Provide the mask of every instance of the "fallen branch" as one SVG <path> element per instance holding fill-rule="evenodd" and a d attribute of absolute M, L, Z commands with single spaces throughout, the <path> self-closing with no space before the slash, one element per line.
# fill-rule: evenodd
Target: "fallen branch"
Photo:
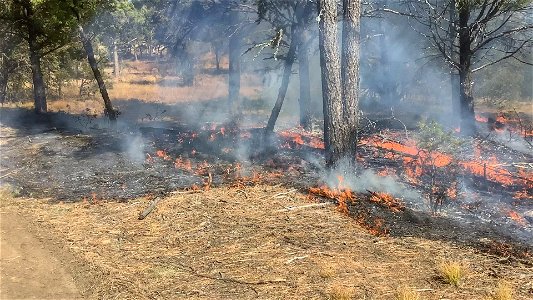
<path fill-rule="evenodd" d="M 299 260 L 304 259 L 308 257 L 308 255 L 303 255 L 305 256 L 297 256 L 290 259 L 286 261 L 286 264 L 289 264 L 296 260 Z"/>
<path fill-rule="evenodd" d="M 19 170 L 17 169 L 15 170 L 13 170 L 7 173 L 0 176 L 0 180 L 1 179 L 10 175 L 17 172 Z"/>
<path fill-rule="evenodd" d="M 187 194 L 202 193 L 205 191 L 203 190 L 198 189 L 200 190 L 196 190 L 180 191 L 175 191 L 169 193 L 171 194 Z"/>
<path fill-rule="evenodd" d="M 261 280 L 255 281 L 246 281 L 233 278 L 229 277 L 222 277 L 222 273 L 219 272 L 219 277 L 214 276 L 197 272 L 195 269 L 189 266 L 179 263 L 179 265 L 182 269 L 187 271 L 196 276 L 209 279 L 240 284 L 249 285 L 260 285 L 271 284 L 284 283 L 288 282 L 284 279 Z"/>
<path fill-rule="evenodd" d="M 139 215 L 138 220 L 142 220 L 152 212 L 156 206 L 162 199 L 163 198 L 158 197 L 157 198 L 153 200 L 151 204 Z"/>
<path fill-rule="evenodd" d="M 323 207 L 335 204 L 332 202 L 325 202 L 323 203 L 319 203 L 311 204 L 300 206 L 292 206 L 286 207 L 283 209 L 275 211 L 277 212 L 285 212 L 302 209 L 313 207 Z"/>

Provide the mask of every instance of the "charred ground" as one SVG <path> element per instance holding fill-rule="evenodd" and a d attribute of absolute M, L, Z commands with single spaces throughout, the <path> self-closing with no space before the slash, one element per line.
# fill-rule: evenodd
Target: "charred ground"
<path fill-rule="evenodd" d="M 424 198 L 424 186 L 431 184 L 423 173 L 415 183 L 406 173 L 405 157 L 410 155 L 401 149 L 390 148 L 388 143 L 403 143 L 405 135 L 414 134 L 415 123 L 400 123 L 378 116 L 371 122 L 374 131 L 368 131 L 362 141 L 381 141 L 362 143 L 358 160 L 361 165 L 359 180 L 366 181 L 364 189 L 354 188 L 353 195 L 344 199 L 338 197 L 349 188 L 334 185 L 324 193 L 312 191 L 322 184 L 332 184 L 324 178 L 324 167 L 319 163 L 322 152 L 320 135 L 295 129 L 281 131 L 265 145 L 263 131 L 253 122 L 241 125 L 208 122 L 191 125 L 180 121 L 180 117 L 155 120 L 140 115 L 136 120 L 110 129 L 103 119 L 88 116 L 58 113 L 35 119 L 34 115 L 24 109 L 2 108 L 2 179 L 13 186 L 18 195 L 37 198 L 50 198 L 52 202 L 63 201 L 117 201 L 124 202 L 144 196 L 163 197 L 176 190 L 204 191 L 217 186 L 244 186 L 260 184 L 280 184 L 300 191 L 316 201 L 331 201 L 337 204 L 345 203 L 347 208 L 340 210 L 351 215 L 359 225 L 378 236 L 417 237 L 446 241 L 503 257 L 507 260 L 518 260 L 529 264 L 533 250 L 530 237 L 533 219 L 528 214 L 531 209 L 531 178 L 512 162 L 530 162 L 532 158 L 530 154 L 517 151 L 486 137 L 479 137 L 484 157 L 500 157 L 510 180 L 521 180 L 507 185 L 485 174 L 462 172 L 461 184 L 468 187 L 467 196 L 443 201 L 436 211 L 429 209 L 431 205 Z M 390 123 L 403 124 L 397 131 L 386 129 Z M 176 111 L 170 106 L 161 105 L 156 111 Z M 387 182 L 398 181 L 393 192 Z M 209 105 L 191 104 L 209 111 Z M 400 206 L 390 205 L 393 198 Z M 515 212 L 515 219 L 509 212 Z"/>

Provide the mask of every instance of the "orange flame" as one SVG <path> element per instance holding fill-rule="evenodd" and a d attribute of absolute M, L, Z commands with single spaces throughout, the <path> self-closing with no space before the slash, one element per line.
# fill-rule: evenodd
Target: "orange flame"
<path fill-rule="evenodd" d="M 373 192 L 369 191 L 370 193 L 370 200 L 373 202 L 377 203 L 390 209 L 391 211 L 395 212 L 399 212 L 404 210 L 405 209 L 405 205 L 397 199 L 395 198 L 391 195 L 387 193 L 381 192 Z"/>
<path fill-rule="evenodd" d="M 510 218 L 518 224 L 522 226 L 526 226 L 527 225 L 527 221 L 521 216 L 516 212 L 512 210 L 509 210 L 507 214 L 509 217 Z"/>
<path fill-rule="evenodd" d="M 513 198 L 516 199 L 526 199 L 533 200 L 533 195 L 531 195 L 528 191 L 524 189 L 525 190 L 519 191 L 518 191 L 514 194 Z"/>
<path fill-rule="evenodd" d="M 310 133 L 304 131 L 298 132 L 286 130 L 287 131 L 282 131 L 278 133 L 281 137 L 297 145 L 304 145 L 312 148 L 319 149 L 325 149 L 324 143 L 320 137 L 314 136 Z M 290 145 L 283 145 L 286 147 L 290 148 Z"/>
<path fill-rule="evenodd" d="M 343 213 L 348 214 L 349 212 L 347 204 L 347 201 L 353 202 L 356 198 L 352 191 L 348 188 L 344 186 L 343 181 L 344 183 L 344 179 L 341 175 L 337 176 L 338 182 L 338 187 L 331 189 L 327 185 L 323 185 L 317 188 L 313 188 L 313 187 L 309 189 L 310 194 L 312 194 L 331 199 L 336 200 L 338 204 L 338 210 Z"/>
<path fill-rule="evenodd" d="M 165 160 L 171 160 L 171 158 L 167 153 L 166 151 L 162 150 L 157 150 L 156 152 L 156 156 L 157 156 L 164 159 Z"/>
<path fill-rule="evenodd" d="M 475 115 L 475 118 L 477 122 L 487 123 L 488 122 L 488 118 L 478 115 Z"/>

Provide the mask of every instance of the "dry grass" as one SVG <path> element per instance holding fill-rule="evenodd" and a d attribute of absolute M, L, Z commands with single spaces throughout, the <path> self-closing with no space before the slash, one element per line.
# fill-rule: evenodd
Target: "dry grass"
<path fill-rule="evenodd" d="M 110 75 L 108 81 L 112 82 L 109 86 L 108 91 L 112 101 L 133 99 L 148 102 L 171 104 L 193 101 L 203 101 L 228 97 L 227 74 L 212 75 L 208 74 L 196 74 L 193 86 L 180 86 L 181 78 L 174 76 L 162 76 L 158 73 L 156 64 L 149 62 L 137 62 L 129 62 L 122 71 L 121 75 L 117 80 Z M 102 114 L 104 110 L 103 103 L 98 91 L 89 98 L 79 98 L 79 87 L 77 82 L 72 82 L 64 85 L 62 99 L 48 99 L 48 109 L 53 112 L 62 111 L 78 114 Z M 241 97 L 257 98 L 260 87 L 259 79 L 253 73 L 248 74 L 242 74 L 241 83 Z M 28 101 L 4 104 L 4 106 L 33 109 L 33 101 Z M 112 70 L 106 70 L 109 74 Z"/>
<path fill-rule="evenodd" d="M 399 300 L 418 300 L 420 299 L 420 295 L 418 292 L 407 286 L 400 286 L 397 291 L 397 295 L 396 299 Z"/>
<path fill-rule="evenodd" d="M 465 274 L 465 269 L 459 262 L 451 261 L 444 261 L 439 266 L 439 273 L 444 282 L 451 284 L 458 287 L 460 283 L 463 279 Z"/>
<path fill-rule="evenodd" d="M 336 284 L 332 286 L 331 285 L 331 289 L 328 295 L 330 300 L 347 300 L 354 299 L 355 296 L 355 292 L 354 288 L 346 286 L 340 284 Z"/>
<path fill-rule="evenodd" d="M 496 289 L 490 298 L 490 299 L 495 300 L 512 300 L 513 298 L 513 290 L 511 286 L 508 282 L 503 281 L 499 281 Z"/>
<path fill-rule="evenodd" d="M 336 269 L 334 266 L 330 265 L 321 265 L 319 271 L 319 273 L 320 277 L 325 278 L 332 278 L 336 273 Z"/>
<path fill-rule="evenodd" d="M 493 283 L 486 273 L 499 264 L 495 258 L 475 253 L 471 249 L 458 248 L 449 243 L 409 237 L 399 238 L 375 238 L 356 225 L 350 218 L 338 213 L 333 207 L 310 208 L 284 212 L 279 208 L 309 204 L 306 195 L 282 187 L 261 185 L 246 188 L 214 188 L 209 191 L 190 194 L 175 194 L 163 199 L 146 219 L 139 221 L 137 216 L 150 202 L 150 198 L 142 198 L 123 203 L 103 201 L 53 204 L 45 200 L 12 199 L 8 195 L 0 200 L 3 213 L 19 213 L 35 224 L 34 228 L 45 240 L 58 245 L 57 256 L 64 250 L 77 259 L 75 264 L 83 267 L 74 276 L 79 282 L 90 278 L 94 281 L 83 291 L 88 299 L 145 299 L 149 298 L 170 299 L 324 299 L 390 299 L 395 297 L 398 284 L 425 288 L 424 299 L 480 299 L 490 291 Z M 436 260 L 444 261 L 448 257 L 462 257 L 475 262 L 476 268 L 461 289 L 452 289 L 433 280 L 434 272 L 428 266 Z M 521 299 L 527 299 L 528 283 L 533 281 L 533 274 L 520 264 L 501 268 L 501 275 L 520 288 L 515 292 Z"/>

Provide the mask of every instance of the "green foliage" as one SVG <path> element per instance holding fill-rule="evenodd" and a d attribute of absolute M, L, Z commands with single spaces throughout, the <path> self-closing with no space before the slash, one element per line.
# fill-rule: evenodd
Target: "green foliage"
<path fill-rule="evenodd" d="M 475 93 L 477 97 L 488 99 L 497 100 L 503 99 L 508 100 L 518 100 L 522 98 L 527 98 L 532 96 L 530 91 L 531 87 L 531 66 L 511 61 L 506 62 L 503 62 L 496 67 L 487 68 L 478 74 L 478 80 Z"/>
<path fill-rule="evenodd" d="M 421 150 L 418 161 L 415 162 L 422 171 L 422 175 L 429 185 L 423 185 L 429 204 L 430 209 L 435 212 L 438 211 L 448 198 L 456 198 L 458 186 L 457 178 L 460 172 L 457 159 L 460 149 L 463 145 L 463 141 L 450 131 L 446 131 L 443 127 L 434 121 L 423 121 L 419 123 L 419 132 L 417 136 L 417 147 Z"/>
<path fill-rule="evenodd" d="M 419 130 L 417 138 L 418 147 L 430 153 L 437 151 L 441 153 L 449 155 L 456 156 L 459 150 L 464 142 L 459 138 L 451 131 L 447 131 L 439 124 L 432 120 L 430 121 L 421 121 L 419 124 Z"/>

